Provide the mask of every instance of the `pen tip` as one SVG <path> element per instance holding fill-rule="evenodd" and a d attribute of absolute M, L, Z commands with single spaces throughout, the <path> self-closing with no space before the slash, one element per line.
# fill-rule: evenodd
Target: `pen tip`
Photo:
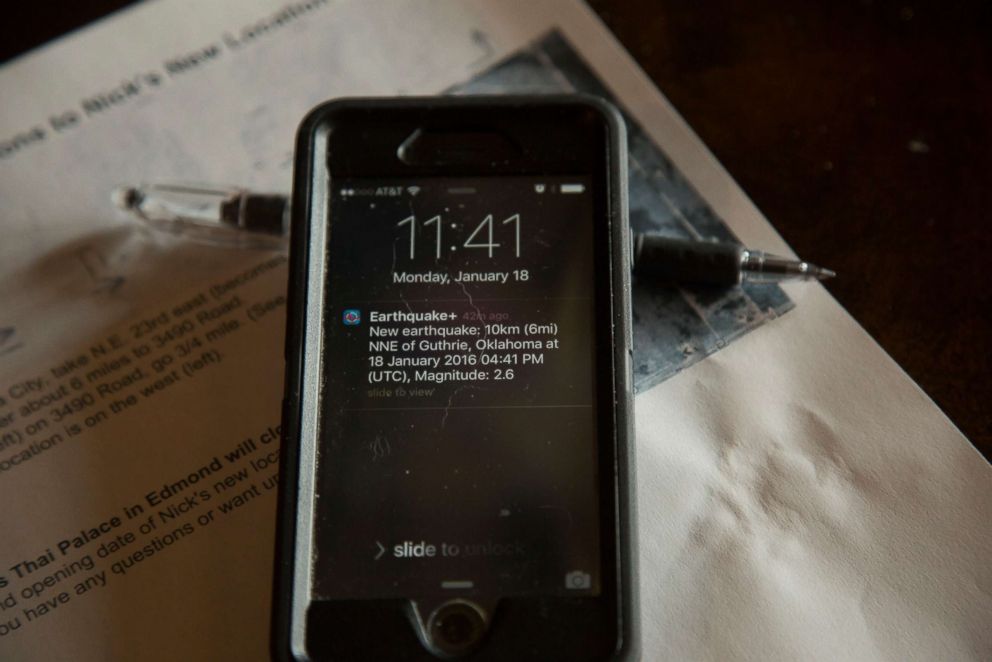
<path fill-rule="evenodd" d="M 819 280 L 824 280 L 836 277 L 836 273 L 832 270 L 822 267 L 818 267 L 816 278 Z"/>
<path fill-rule="evenodd" d="M 140 193 L 136 188 L 130 187 L 118 187 L 112 192 L 111 197 L 112 201 L 117 208 L 126 211 L 134 208 L 140 199 Z"/>

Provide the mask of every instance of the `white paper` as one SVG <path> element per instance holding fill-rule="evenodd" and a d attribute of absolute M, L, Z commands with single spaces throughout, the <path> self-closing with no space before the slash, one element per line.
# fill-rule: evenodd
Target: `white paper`
<path fill-rule="evenodd" d="M 264 252 L 209 247 L 146 234 L 112 212 L 108 192 L 119 184 L 180 179 L 228 182 L 269 190 L 288 190 L 294 129 L 307 109 L 327 97 L 364 94 L 435 93 L 465 80 L 553 28 L 562 32 L 738 236 L 749 245 L 783 253 L 789 249 L 587 8 L 574 2 L 321 2 L 285 4 L 260 0 L 202 3 L 173 0 L 136 7 L 18 60 L 0 70 L 0 225 L 0 421 L 13 410 L 124 354 L 132 362 L 81 386 L 79 394 L 142 369 L 144 388 L 178 370 L 179 378 L 148 396 L 126 383 L 118 393 L 136 397 L 86 430 L 86 419 L 119 399 L 105 396 L 67 417 L 83 429 L 40 452 L 22 466 L 0 472 L 0 606 L 10 594 L 18 604 L 0 608 L 0 659 L 266 659 L 274 520 L 271 451 L 281 389 L 285 266 Z M 992 658 L 992 471 L 959 432 L 820 286 L 802 284 L 788 289 L 797 307 L 636 399 L 640 586 L 643 659 L 974 659 Z M 119 575 L 111 569 L 139 544 L 99 558 L 99 545 L 131 530 L 146 545 L 168 533 L 139 531 L 153 512 L 146 494 L 211 463 L 215 456 L 222 468 L 201 479 L 214 498 L 176 517 L 193 529 Z M 114 515 L 122 525 L 21 578 L 11 568 L 37 556 Z M 87 116 L 81 101 L 137 81 L 140 91 Z M 95 562 L 36 595 L 32 582 L 89 554 Z M 214 55 L 174 76 L 164 72 L 167 63 L 208 49 L 219 43 Z M 0 460 L 59 431 L 55 421 L 32 438 L 0 445 Z M 35 395 L 14 398 L 10 388 L 41 376 L 48 380 Z M 143 358 L 133 352 L 163 330 L 175 333 Z M 2 436 L 38 417 L 15 414 Z M 93 361 L 83 368 L 65 368 L 65 360 L 84 354 Z M 68 110 L 81 113 L 76 125 L 54 129 Z M 247 455 L 227 459 L 245 439 L 255 443 Z M 224 514 L 218 507 L 240 495 L 245 504 Z M 182 335 L 202 342 L 179 357 Z M 217 492 L 213 485 L 226 477 L 234 486 Z M 76 595 L 74 586 L 89 579 L 91 589 Z M 128 347 L 110 350 L 115 333 Z"/>

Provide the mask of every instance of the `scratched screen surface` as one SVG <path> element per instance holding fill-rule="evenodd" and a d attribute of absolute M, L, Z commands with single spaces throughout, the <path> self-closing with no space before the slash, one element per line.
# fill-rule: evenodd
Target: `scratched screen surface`
<path fill-rule="evenodd" d="M 628 130 L 630 223 L 633 231 L 649 231 L 680 238 L 740 243 L 724 221 L 715 213 L 669 159 L 625 110 L 559 32 L 552 32 L 470 80 L 447 91 L 454 94 L 547 93 L 578 92 L 591 93 L 613 102 L 622 112 Z M 732 289 L 685 288 L 635 280 L 633 286 L 634 358 L 635 391 L 646 390 L 793 307 L 793 303 L 779 286 L 746 284 Z"/>
<path fill-rule="evenodd" d="M 315 595 L 328 599 L 556 595 L 596 595 L 600 590 L 598 463 L 601 412 L 612 409 L 612 397 L 597 391 L 596 310 L 601 310 L 594 285 L 595 244 L 592 178 L 580 175 L 337 179 L 331 194 L 326 306 L 325 311 L 321 442 L 316 470 Z"/>

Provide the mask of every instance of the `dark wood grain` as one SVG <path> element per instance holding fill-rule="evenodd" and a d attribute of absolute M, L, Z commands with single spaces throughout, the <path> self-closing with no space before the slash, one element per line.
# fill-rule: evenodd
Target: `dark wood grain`
<path fill-rule="evenodd" d="M 992 458 L 992 314 L 991 310 L 992 226 L 992 2 L 889 2 L 681 0 L 591 0 L 596 11 L 795 250 L 804 257 L 835 269 L 841 276 L 827 285 L 831 292 L 987 456 Z M 17 6 L 0 28 L 0 60 L 4 60 L 129 3 L 118 0 L 82 0 L 72 3 L 39 2 Z"/>

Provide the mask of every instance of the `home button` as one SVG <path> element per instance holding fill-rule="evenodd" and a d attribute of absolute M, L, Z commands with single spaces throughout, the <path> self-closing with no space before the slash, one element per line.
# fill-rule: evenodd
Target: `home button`
<path fill-rule="evenodd" d="M 428 620 L 427 629 L 432 647 L 444 657 L 456 657 L 466 654 L 475 648 L 484 636 L 488 627 L 488 621 L 484 611 L 477 605 L 464 599 L 455 599 L 442 604 L 433 611 Z"/>

